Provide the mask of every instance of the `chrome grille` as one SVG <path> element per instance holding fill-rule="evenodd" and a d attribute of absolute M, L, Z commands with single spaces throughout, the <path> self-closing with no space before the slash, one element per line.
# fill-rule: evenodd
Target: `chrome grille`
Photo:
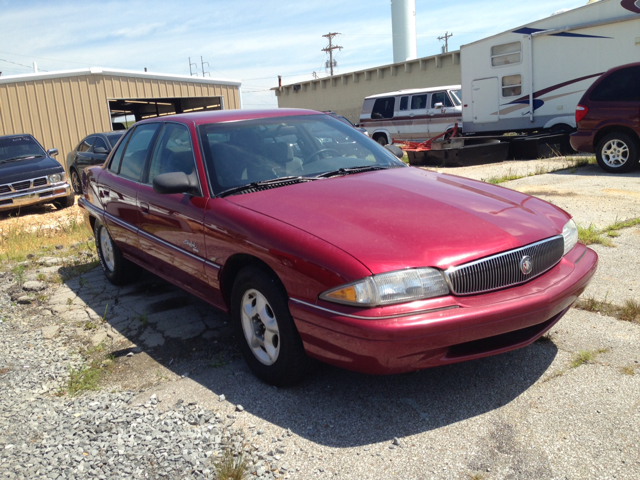
<path fill-rule="evenodd" d="M 12 186 L 13 187 L 15 191 L 19 191 L 29 189 L 31 185 L 31 181 L 22 181 L 24 182 L 13 183 Z"/>
<path fill-rule="evenodd" d="M 3 185 L 1 186 L 0 187 L 0 194 L 8 193 L 11 192 L 11 188 L 7 185 Z"/>
<path fill-rule="evenodd" d="M 526 282 L 542 274 L 557 264 L 560 260 L 564 252 L 564 238 L 560 235 L 527 246 L 488 257 L 466 264 L 450 268 L 445 271 L 446 278 L 452 293 L 459 295 L 468 295 L 495 290 Z M 530 256 L 532 265 L 532 272 L 526 275 L 520 270 L 520 263 L 524 256 Z"/>
<path fill-rule="evenodd" d="M 46 177 L 41 177 L 43 178 L 38 178 L 33 180 L 33 187 L 47 185 L 47 181 Z"/>

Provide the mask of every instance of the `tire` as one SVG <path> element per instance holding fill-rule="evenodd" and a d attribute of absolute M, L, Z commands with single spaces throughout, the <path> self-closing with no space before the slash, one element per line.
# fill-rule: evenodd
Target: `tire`
<path fill-rule="evenodd" d="M 65 197 L 53 201 L 53 203 L 56 209 L 60 210 L 73 206 L 75 202 L 75 194 L 73 191 L 71 194 Z"/>
<path fill-rule="evenodd" d="M 101 267 L 107 279 L 114 285 L 123 285 L 134 281 L 138 278 L 141 271 L 139 267 L 123 257 L 122 252 L 113 241 L 106 227 L 98 220 L 96 220 L 94 231 L 96 248 L 98 255 Z"/>
<path fill-rule="evenodd" d="M 285 386 L 295 384 L 309 374 L 315 362 L 306 355 L 301 339 L 288 308 L 285 290 L 275 275 L 255 266 L 249 266 L 240 271 L 234 282 L 231 297 L 231 313 L 234 327 L 241 352 L 251 371 L 260 379 L 266 383 L 277 386 Z"/>
<path fill-rule="evenodd" d="M 388 144 L 388 142 L 385 134 L 378 134 L 375 139 L 381 146 L 384 146 Z"/>
<path fill-rule="evenodd" d="M 614 132 L 607 135 L 601 139 L 596 148 L 596 157 L 598 165 L 605 171 L 611 173 L 622 173 L 631 171 L 638 164 L 638 146 L 634 140 L 629 135 L 619 132 Z"/>
<path fill-rule="evenodd" d="M 74 190 L 75 194 L 80 195 L 83 193 L 81 180 L 77 170 L 73 169 L 72 168 L 70 178 L 71 176 L 71 183 Z"/>

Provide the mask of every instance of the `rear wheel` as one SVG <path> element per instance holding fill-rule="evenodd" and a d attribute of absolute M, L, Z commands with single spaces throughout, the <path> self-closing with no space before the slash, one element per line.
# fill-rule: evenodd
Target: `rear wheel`
<path fill-rule="evenodd" d="M 97 219 L 94 229 L 96 248 L 102 269 L 107 279 L 114 285 L 123 285 L 137 279 L 141 271 L 139 267 L 123 257 L 122 252 L 113 241 L 106 227 Z"/>
<path fill-rule="evenodd" d="M 598 144 L 596 150 L 596 158 L 599 166 L 604 170 L 611 173 L 622 173 L 631 171 L 638 162 L 638 147 L 635 141 L 629 135 L 619 132 L 613 132 L 602 138 Z"/>
<path fill-rule="evenodd" d="M 388 142 L 385 134 L 377 134 L 374 136 L 374 140 L 375 140 L 382 146 L 384 146 L 388 144 Z"/>
<path fill-rule="evenodd" d="M 246 362 L 254 374 L 264 382 L 278 386 L 291 385 L 298 382 L 308 374 L 315 362 L 306 355 L 300 336 L 288 308 L 286 292 L 274 275 L 260 268 L 250 266 L 240 271 L 234 282 L 231 297 L 231 311 L 240 349 Z"/>

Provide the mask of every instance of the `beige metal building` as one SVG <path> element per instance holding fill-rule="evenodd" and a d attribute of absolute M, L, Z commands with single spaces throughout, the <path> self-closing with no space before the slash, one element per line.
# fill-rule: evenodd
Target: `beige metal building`
<path fill-rule="evenodd" d="M 460 51 L 446 53 L 338 75 L 274 88 L 279 108 L 306 108 L 323 111 L 331 110 L 346 117 L 354 123 L 358 123 L 363 101 L 366 96 L 403 89 L 434 87 L 445 85 L 461 84 Z"/>
<path fill-rule="evenodd" d="M 75 148 L 79 141 L 89 134 L 123 128 L 123 125 L 114 124 L 113 120 L 126 115 L 139 119 L 192 111 L 241 108 L 240 99 L 241 82 L 203 78 L 96 68 L 78 70 L 38 73 L 0 77 L 0 135 L 30 133 L 47 149 L 58 148 L 60 153 L 58 159 L 63 164 L 68 152 Z"/>

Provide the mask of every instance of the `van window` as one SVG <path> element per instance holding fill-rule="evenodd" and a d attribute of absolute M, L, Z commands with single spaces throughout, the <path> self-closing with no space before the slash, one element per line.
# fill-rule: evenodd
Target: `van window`
<path fill-rule="evenodd" d="M 404 111 L 408 109 L 408 96 L 402 96 L 400 100 L 400 105 L 399 109 L 400 111 Z"/>
<path fill-rule="evenodd" d="M 412 110 L 419 109 L 424 109 L 426 108 L 426 104 L 427 96 L 426 94 L 422 95 L 416 95 L 412 96 L 411 104 L 411 108 Z"/>
<path fill-rule="evenodd" d="M 491 62 L 492 66 L 504 66 L 521 62 L 521 42 L 513 42 L 506 44 L 499 45 L 491 47 Z"/>
<path fill-rule="evenodd" d="M 432 93 L 431 108 L 435 108 L 436 104 L 441 103 L 445 107 L 452 107 L 453 105 L 452 101 L 451 101 L 446 93 L 447 92 L 434 92 L 436 93 Z"/>
<path fill-rule="evenodd" d="M 618 70 L 605 77 L 594 89 L 591 93 L 589 99 L 593 101 L 627 102 L 640 101 L 640 66 L 635 66 Z"/>
<path fill-rule="evenodd" d="M 385 97 L 376 99 L 371 115 L 371 119 L 380 119 L 393 118 L 394 114 L 395 101 L 395 97 Z"/>
<path fill-rule="evenodd" d="M 507 97 L 521 95 L 522 93 L 522 85 L 521 74 L 511 75 L 502 77 L 502 96 Z"/>

